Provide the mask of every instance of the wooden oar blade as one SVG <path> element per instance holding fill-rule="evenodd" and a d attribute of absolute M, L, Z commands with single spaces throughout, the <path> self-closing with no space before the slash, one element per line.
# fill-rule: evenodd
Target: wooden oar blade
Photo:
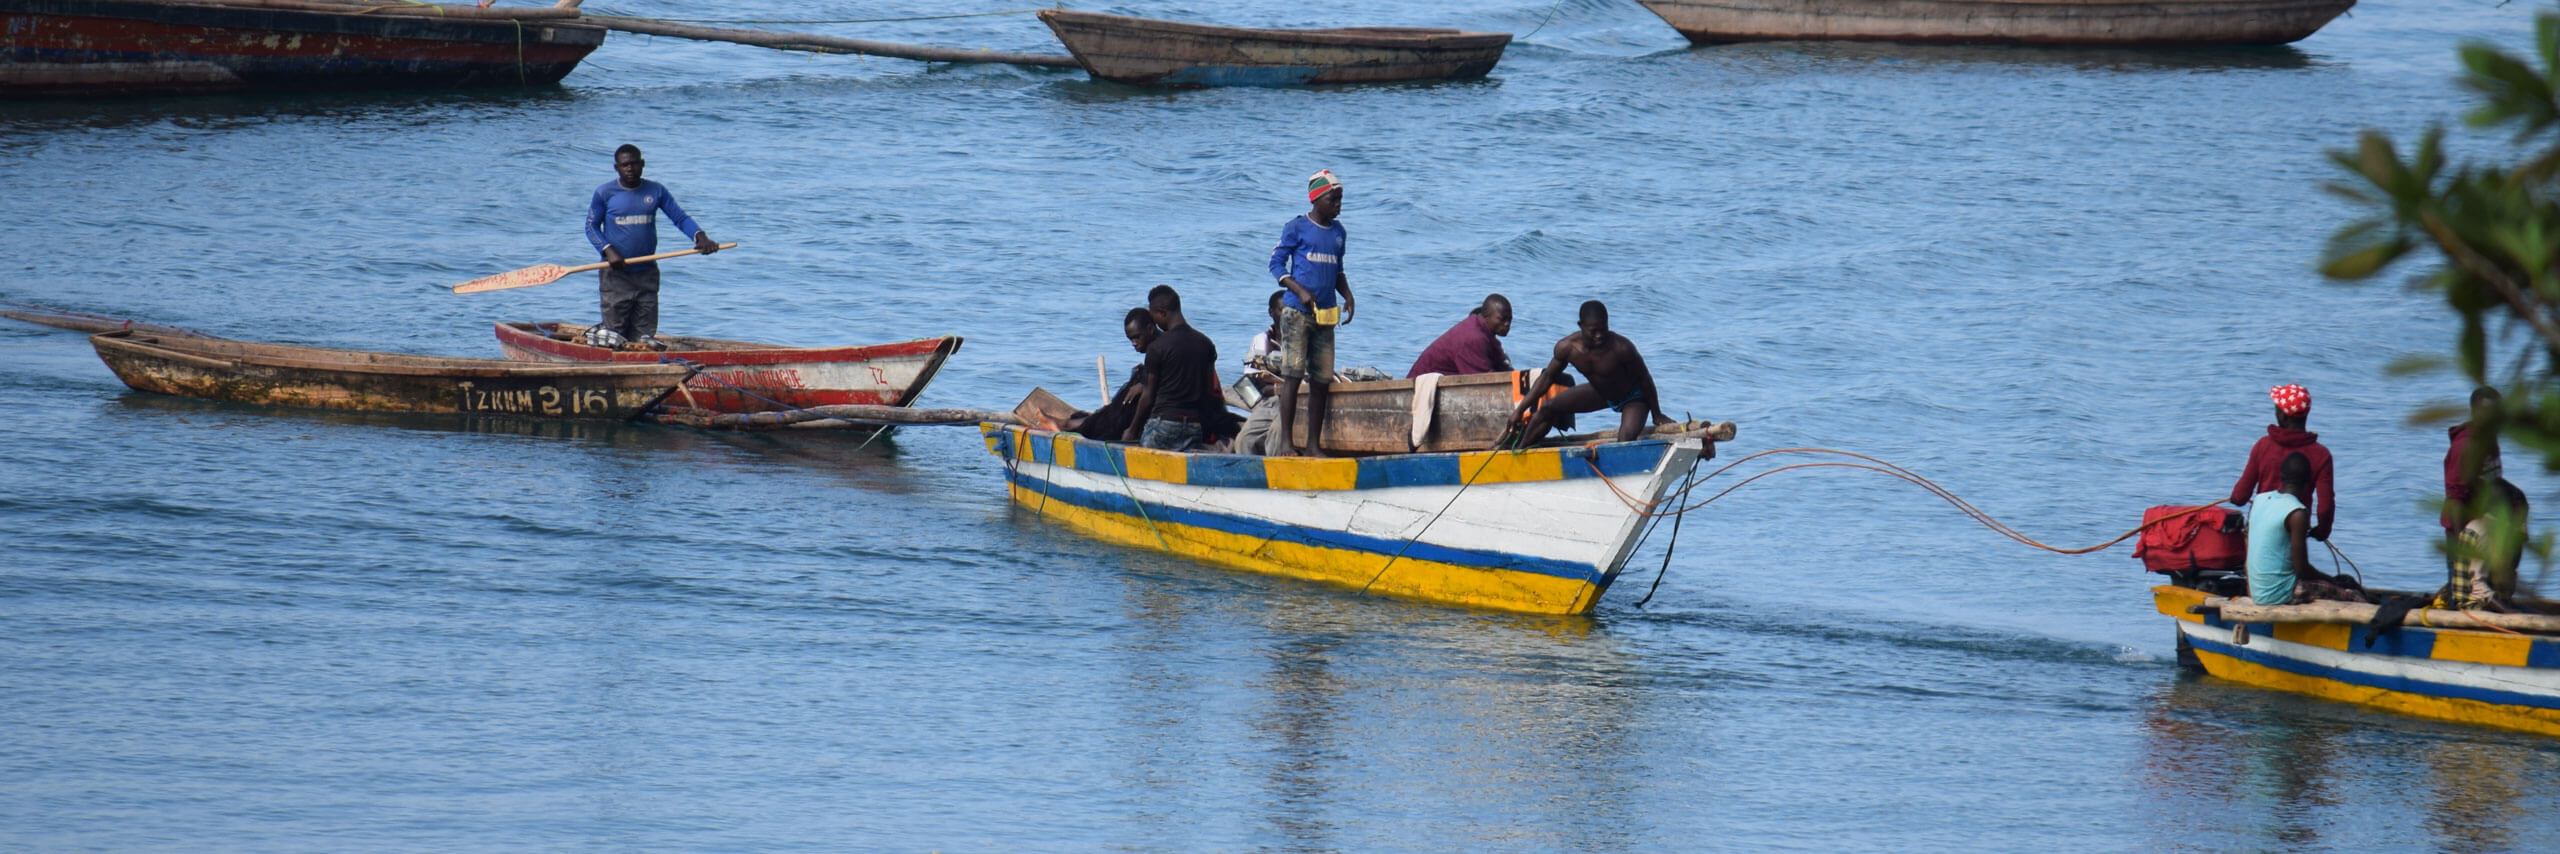
<path fill-rule="evenodd" d="M 554 264 L 543 264 L 473 280 L 452 287 L 453 293 L 462 294 L 545 285 L 558 280 L 569 272 L 568 268 Z"/>

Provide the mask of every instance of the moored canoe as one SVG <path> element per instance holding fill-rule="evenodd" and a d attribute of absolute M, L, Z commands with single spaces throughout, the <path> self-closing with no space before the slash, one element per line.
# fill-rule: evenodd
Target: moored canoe
<path fill-rule="evenodd" d="M 1868 40 L 1875 41 L 2137 46 L 2261 45 L 2287 43 L 2305 38 L 2351 7 L 2355 0 L 1949 0 L 1637 0 L 1695 44 L 1785 40 Z"/>
<path fill-rule="evenodd" d="M 671 364 L 532 365 L 502 360 L 437 357 L 214 339 L 147 336 L 120 331 L 89 336 L 99 356 L 125 384 L 140 391 L 254 404 L 368 411 L 497 415 L 543 419 L 629 420 L 674 391 L 691 369 Z"/>
<path fill-rule="evenodd" d="M 586 327 L 570 323 L 497 323 L 494 330 L 506 358 L 517 361 L 634 364 L 654 363 L 674 359 L 701 366 L 702 374 L 691 379 L 668 403 L 708 413 L 741 413 L 847 405 L 908 406 L 914 402 L 950 355 L 962 346 L 962 337 L 945 336 L 885 344 L 829 347 L 797 347 L 686 336 L 661 336 L 669 351 L 622 351 L 587 345 L 580 338 Z"/>
<path fill-rule="evenodd" d="M 1425 28 L 1388 28 L 1270 29 L 1225 27 L 1057 9 L 1037 13 L 1093 78 L 1125 84 L 1168 87 L 1279 86 L 1483 78 L 1498 62 L 1512 37 L 1508 34 Z"/>
<path fill-rule="evenodd" d="M 0 97 L 60 97 L 249 91 L 550 85 L 557 83 L 603 41 L 604 28 L 574 21 L 575 10 L 322 2 L 318 0 L 244 0 L 197 2 L 166 0 L 0 0 L 0 16 L 9 23 L 0 41 Z"/>

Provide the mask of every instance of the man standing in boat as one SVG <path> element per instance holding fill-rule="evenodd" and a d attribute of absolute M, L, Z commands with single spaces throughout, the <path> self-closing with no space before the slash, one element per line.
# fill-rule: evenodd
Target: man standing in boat
<path fill-rule="evenodd" d="M 1430 372 L 1448 375 L 1474 374 L 1513 370 L 1498 338 L 1508 335 L 1512 322 L 1512 308 L 1506 297 L 1497 293 L 1487 296 L 1481 305 L 1425 348 L 1405 376 L 1410 379 Z"/>
<path fill-rule="evenodd" d="M 660 275 L 656 262 L 630 263 L 626 259 L 646 256 L 657 252 L 656 213 L 663 209 L 671 223 L 693 239 L 694 249 L 706 255 L 718 251 L 718 245 L 681 208 L 664 185 L 643 178 L 644 162 L 639 147 L 627 143 L 617 148 L 613 159 L 618 178 L 600 185 L 592 195 L 584 232 L 608 267 L 599 271 L 602 321 L 589 336 L 588 343 L 615 347 L 625 340 L 661 349 L 656 340 Z"/>
<path fill-rule="evenodd" d="M 1350 321 L 1356 304 L 1344 272 L 1343 256 L 1348 233 L 1338 219 L 1344 193 L 1340 180 L 1328 170 L 1315 173 L 1308 181 L 1309 212 L 1287 222 L 1267 267 L 1284 291 L 1277 373 L 1281 379 L 1276 444 L 1287 449 L 1293 442 L 1299 380 L 1308 385 L 1306 455 L 1322 456 L 1322 438 L 1329 408 L 1329 386 L 1334 380 L 1335 326 Z"/>
<path fill-rule="evenodd" d="M 1171 286 L 1158 285 L 1149 292 L 1148 311 L 1161 329 L 1147 348 L 1144 363 L 1145 378 L 1138 411 L 1146 413 L 1142 430 L 1133 433 L 1145 448 L 1185 452 L 1201 446 L 1210 438 L 1210 418 L 1226 414 L 1216 378 L 1216 347 L 1206 336 L 1190 326 L 1182 313 L 1179 295 Z"/>
<path fill-rule="evenodd" d="M 2331 532 L 2335 509 L 2332 455 L 2318 440 L 2318 434 L 2306 430 L 2310 398 L 2303 386 L 2288 384 L 2269 389 L 2277 420 L 2254 445 L 2228 500 L 2234 506 L 2249 504 L 2252 496 L 2279 489 L 2280 478 L 2277 468 L 2286 454 L 2302 454 L 2310 468 L 2317 500 L 2316 523 L 2310 530 L 2310 538 L 2326 542 Z"/>
<path fill-rule="evenodd" d="M 1577 332 L 1566 336 L 1556 344 L 1551 359 L 1532 388 L 1515 407 L 1510 418 L 1515 423 L 1528 414 L 1532 404 L 1544 399 L 1522 435 L 1522 445 L 1539 442 L 1558 419 L 1607 407 L 1620 413 L 1621 421 L 1615 439 L 1629 442 L 1645 432 L 1645 416 L 1651 414 L 1654 426 L 1674 423 L 1662 412 L 1651 372 L 1632 341 L 1609 330 L 1606 306 L 1595 299 L 1581 304 Z M 1559 373 L 1569 364 L 1589 381 L 1546 398 Z"/>

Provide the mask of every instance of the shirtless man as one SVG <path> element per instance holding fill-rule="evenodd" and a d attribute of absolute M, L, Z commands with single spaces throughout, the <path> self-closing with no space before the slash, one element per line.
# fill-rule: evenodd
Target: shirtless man
<path fill-rule="evenodd" d="M 1674 423 L 1662 411 L 1654 380 L 1632 341 L 1609 330 L 1606 307 L 1595 299 L 1581 304 L 1578 332 L 1562 338 L 1535 386 L 1511 413 L 1514 423 L 1527 413 L 1532 403 L 1545 397 L 1559 372 L 1569 364 L 1589 381 L 1563 391 L 1537 409 L 1522 437 L 1524 446 L 1542 440 L 1555 421 L 1567 416 L 1609 407 L 1622 414 L 1616 440 L 1629 442 L 1645 432 L 1645 415 L 1650 414 L 1656 426 Z"/>

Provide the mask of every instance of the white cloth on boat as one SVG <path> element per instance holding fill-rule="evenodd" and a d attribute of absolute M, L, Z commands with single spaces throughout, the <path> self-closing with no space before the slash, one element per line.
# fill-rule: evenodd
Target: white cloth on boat
<path fill-rule="evenodd" d="M 1413 382 L 1410 407 L 1410 433 L 1409 450 L 1419 449 L 1430 428 L 1436 406 L 1436 385 L 1442 374 L 1436 373 L 1425 373 L 1412 378 Z"/>

